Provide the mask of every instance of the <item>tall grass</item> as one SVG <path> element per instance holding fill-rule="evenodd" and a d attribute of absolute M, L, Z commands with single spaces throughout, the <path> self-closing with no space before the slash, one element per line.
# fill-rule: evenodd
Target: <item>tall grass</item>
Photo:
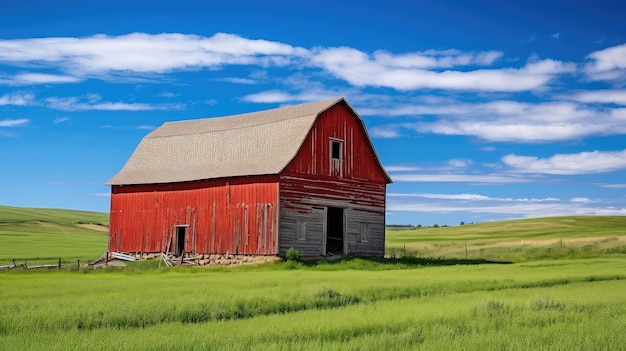
<path fill-rule="evenodd" d="M 606 349 L 625 341 L 624 333 L 616 333 L 625 324 L 626 288 L 625 257 L 592 260 L 546 261 L 512 265 L 477 265 L 443 266 L 377 271 L 348 269 L 328 271 L 322 265 L 285 270 L 279 265 L 268 265 L 259 271 L 253 268 L 211 271 L 192 269 L 153 271 L 3 272 L 0 294 L 0 349 L 23 350 L 53 350 L 190 349 L 205 350 L 226 349 L 353 349 L 477 349 L 521 349 L 534 345 L 546 349 L 563 349 L 567 346 L 596 344 Z M 562 346 L 557 336 L 562 332 L 573 335 Z"/>

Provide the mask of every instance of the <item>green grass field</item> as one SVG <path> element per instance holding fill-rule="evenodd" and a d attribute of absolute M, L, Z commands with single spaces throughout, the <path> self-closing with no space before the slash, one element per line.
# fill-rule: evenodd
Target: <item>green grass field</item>
<path fill-rule="evenodd" d="M 380 260 L 348 258 L 335 262 L 282 262 L 231 268 L 158 267 L 158 261 L 135 262 L 124 268 L 110 266 L 103 270 L 12 270 L 0 272 L 0 350 L 437 350 L 618 350 L 626 343 L 626 256 L 622 253 L 625 217 L 567 217 L 550 219 L 516 221 L 431 229 L 388 231 L 389 250 L 402 257 L 405 246 L 419 256 Z M 57 210 L 23 209 L 0 207 L 0 262 L 7 262 L 21 251 L 23 260 L 41 260 L 63 256 L 85 260 L 99 256 L 106 248 L 107 214 Z M 465 258 L 465 241 L 478 246 L 476 257 Z"/>
<path fill-rule="evenodd" d="M 466 259 L 482 259 L 498 261 L 512 261 L 516 262 L 540 259 L 598 257 L 610 254 L 626 254 L 626 216 L 572 216 L 570 217 L 559 217 L 528 219 L 437 228 L 392 228 L 387 230 L 387 247 L 386 252 L 388 256 L 409 256 Z"/>
<path fill-rule="evenodd" d="M 400 350 L 411 349 L 434 350 L 521 350 L 538 349 L 561 350 L 616 350 L 626 345 L 626 258 L 606 258 L 513 264 L 490 264 L 422 267 L 401 265 L 383 270 L 357 269 L 354 261 L 333 266 L 332 271 L 325 265 L 294 268 L 283 263 L 231 269 L 159 269 L 131 271 L 14 271 L 2 273 L 2 288 L 0 292 L 0 350 L 225 350 Z"/>
<path fill-rule="evenodd" d="M 108 214 L 104 213 L 55 209 L 40 209 L 0 206 L 0 265 L 11 263 L 14 258 L 18 263 L 25 262 L 32 264 L 51 263 L 58 262 L 59 257 L 64 262 L 75 262 L 79 259 L 84 262 L 97 259 L 106 251 L 108 236 Z"/>

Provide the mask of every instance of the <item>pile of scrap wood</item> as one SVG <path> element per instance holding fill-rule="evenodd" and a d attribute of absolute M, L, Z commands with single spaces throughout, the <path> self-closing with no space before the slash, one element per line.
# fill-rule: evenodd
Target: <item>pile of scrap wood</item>
<path fill-rule="evenodd" d="M 161 258 L 165 264 L 169 267 L 181 265 L 190 265 L 195 266 L 200 265 L 200 260 L 204 256 L 200 255 L 196 255 L 188 256 L 183 255 L 179 257 L 169 253 L 162 253 Z"/>

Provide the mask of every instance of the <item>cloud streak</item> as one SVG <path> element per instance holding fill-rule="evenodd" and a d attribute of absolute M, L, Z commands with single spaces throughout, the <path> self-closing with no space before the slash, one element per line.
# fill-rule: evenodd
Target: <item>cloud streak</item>
<path fill-rule="evenodd" d="M 157 104 L 135 103 L 119 102 L 101 101 L 101 97 L 95 93 L 90 95 L 75 97 L 54 97 L 46 98 L 45 102 L 49 108 L 64 111 L 88 111 L 92 110 L 101 111 L 139 111 L 162 110 L 171 110 L 182 109 L 184 106 L 180 104 Z"/>
<path fill-rule="evenodd" d="M 0 96 L 0 106 L 10 105 L 19 106 L 25 106 L 33 104 L 35 99 L 35 95 L 30 93 L 14 92 L 16 93 L 8 93 Z"/>
<path fill-rule="evenodd" d="M 233 34 L 219 33 L 209 37 L 176 33 L 151 34 L 143 33 L 132 33 L 118 36 L 96 35 L 82 38 L 70 37 L 56 37 L 10 40 L 0 40 L 0 62 L 6 65 L 21 66 L 38 66 L 45 70 L 58 69 L 58 74 L 32 72 L 17 75 L 5 80 L 4 84 L 28 84 L 73 83 L 87 78 L 108 79 L 134 79 L 138 76 L 161 74 L 184 70 L 219 69 L 228 65 L 248 65 L 319 69 L 354 86 L 361 87 L 384 87 L 401 91 L 423 89 L 441 89 L 479 91 L 511 92 L 541 89 L 559 75 L 575 72 L 575 64 L 551 59 L 535 60 L 519 67 L 484 68 L 493 65 L 503 57 L 503 53 L 498 51 L 468 52 L 452 49 L 396 54 L 380 50 L 370 53 L 347 47 L 304 48 L 274 41 L 244 38 Z M 224 78 L 234 83 L 253 84 L 253 80 L 237 77 Z"/>
<path fill-rule="evenodd" d="M 423 104 L 400 104 L 393 108 L 366 108 L 362 113 L 368 115 L 378 115 L 395 117 L 407 116 L 419 119 L 415 122 L 397 123 L 386 126 L 379 126 L 382 135 L 387 130 L 396 131 L 397 136 L 402 135 L 398 129 L 413 130 L 419 132 L 446 135 L 461 135 L 472 136 L 491 141 L 529 143 L 543 143 L 586 138 L 584 137 L 626 134 L 626 108 L 609 108 L 586 105 L 570 101 L 564 101 L 529 103 L 506 100 L 497 100 L 483 103 L 469 103 L 450 101 L 445 103 Z M 617 92 L 613 95 L 605 95 L 604 100 L 614 102 L 620 101 L 621 94 Z M 600 94 L 574 96 L 581 99 L 600 100 Z M 422 116 L 436 116 L 434 121 L 419 121 Z"/>
<path fill-rule="evenodd" d="M 626 215 L 626 208 L 615 207 L 604 203 L 597 203 L 587 198 L 574 198 L 566 200 L 551 197 L 545 198 L 498 198 L 477 194 L 399 193 L 390 193 L 388 197 L 387 212 L 393 212 L 453 213 L 457 212 L 461 214 L 472 213 L 482 213 L 499 214 L 508 216 L 543 217 L 565 215 Z"/>
<path fill-rule="evenodd" d="M 600 151 L 584 152 L 573 154 L 557 154 L 548 158 L 540 158 L 532 156 L 521 156 L 513 154 L 506 155 L 501 159 L 503 163 L 513 169 L 513 171 L 521 173 L 531 173 L 561 175 L 568 175 L 587 174 L 612 172 L 626 169 L 626 150 L 620 151 Z"/>
<path fill-rule="evenodd" d="M 3 119 L 5 120 L 0 120 L 0 127 L 17 127 L 26 125 L 31 121 L 28 119 Z"/>

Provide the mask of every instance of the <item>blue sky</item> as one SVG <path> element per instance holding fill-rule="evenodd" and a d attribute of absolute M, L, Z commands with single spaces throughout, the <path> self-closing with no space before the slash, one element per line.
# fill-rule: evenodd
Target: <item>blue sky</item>
<path fill-rule="evenodd" d="M 119 171 L 142 137 L 166 121 L 228 115 L 341 96 L 345 96 L 365 121 L 379 157 L 394 181 L 388 188 L 387 222 L 395 224 L 450 225 L 506 219 L 560 215 L 626 215 L 626 42 L 625 5 L 615 1 L 317 1 L 306 4 L 290 1 L 175 2 L 109 1 L 103 6 L 84 1 L 47 2 L 26 0 L 2 5 L 0 21 L 0 204 L 109 211 L 109 188 L 103 184 Z"/>

